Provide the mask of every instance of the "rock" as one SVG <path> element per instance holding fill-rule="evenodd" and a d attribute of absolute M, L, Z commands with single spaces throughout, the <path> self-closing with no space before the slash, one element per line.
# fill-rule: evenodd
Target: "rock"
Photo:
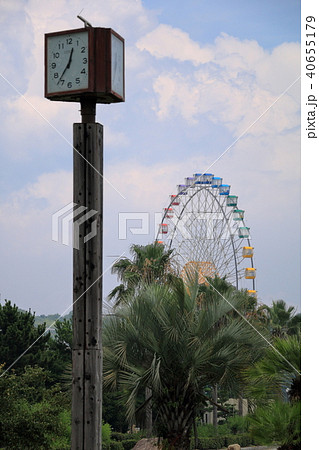
<path fill-rule="evenodd" d="M 241 448 L 239 444 L 233 444 L 228 446 L 228 450 L 241 450 Z"/>
<path fill-rule="evenodd" d="M 134 446 L 132 450 L 155 450 L 157 447 L 157 440 L 156 438 L 152 438 L 148 439 L 144 438 L 137 442 L 135 446 Z"/>

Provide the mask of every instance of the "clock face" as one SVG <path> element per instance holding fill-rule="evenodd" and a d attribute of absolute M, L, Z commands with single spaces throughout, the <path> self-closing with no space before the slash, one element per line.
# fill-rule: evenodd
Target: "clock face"
<path fill-rule="evenodd" d="M 47 45 L 47 92 L 50 93 L 62 92 L 79 90 L 88 88 L 89 76 L 88 34 L 87 30 L 74 33 L 61 34 L 53 36 L 48 36 Z"/>
<path fill-rule="evenodd" d="M 124 72 L 123 68 L 124 62 L 124 42 L 112 33 L 111 38 L 111 50 L 112 54 L 111 73 L 111 89 L 116 93 L 122 97 L 124 96 Z"/>

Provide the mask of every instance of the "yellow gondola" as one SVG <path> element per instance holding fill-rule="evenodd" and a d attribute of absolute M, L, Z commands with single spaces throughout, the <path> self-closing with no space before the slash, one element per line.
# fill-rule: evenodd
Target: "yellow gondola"
<path fill-rule="evenodd" d="M 242 254 L 243 258 L 251 258 L 253 257 L 253 253 L 254 247 L 245 246 L 242 250 Z"/>
<path fill-rule="evenodd" d="M 245 278 L 248 279 L 255 279 L 256 277 L 256 269 L 254 268 L 246 268 L 245 271 Z"/>

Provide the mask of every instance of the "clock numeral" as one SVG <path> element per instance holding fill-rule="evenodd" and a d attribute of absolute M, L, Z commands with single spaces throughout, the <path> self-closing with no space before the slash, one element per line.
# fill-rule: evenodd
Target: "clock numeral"
<path fill-rule="evenodd" d="M 68 82 L 67 85 L 68 88 L 72 88 L 72 82 Z"/>
<path fill-rule="evenodd" d="M 72 38 L 66 38 L 66 43 L 68 44 L 72 44 Z"/>
<path fill-rule="evenodd" d="M 76 84 L 80 84 L 80 79 L 78 76 L 75 81 L 76 81 Z"/>
<path fill-rule="evenodd" d="M 52 63 L 51 66 L 52 69 L 56 68 L 56 63 Z"/>
<path fill-rule="evenodd" d="M 64 43 L 59 43 L 58 48 L 60 49 L 64 49 Z"/>
<path fill-rule="evenodd" d="M 65 82 L 65 80 L 64 79 L 60 79 L 58 83 L 59 85 L 59 83 L 63 86 Z"/>
<path fill-rule="evenodd" d="M 83 58 L 83 64 L 87 64 L 87 58 Z"/>
<path fill-rule="evenodd" d="M 81 71 L 82 74 L 86 74 L 86 70 L 84 67 Z"/>
<path fill-rule="evenodd" d="M 53 52 L 53 57 L 55 58 L 59 58 L 60 54 L 59 52 Z"/>
<path fill-rule="evenodd" d="M 86 47 L 81 47 L 81 53 L 85 53 Z"/>
<path fill-rule="evenodd" d="M 57 72 L 55 73 L 54 74 L 54 78 L 58 78 L 58 76 L 59 76 Z"/>

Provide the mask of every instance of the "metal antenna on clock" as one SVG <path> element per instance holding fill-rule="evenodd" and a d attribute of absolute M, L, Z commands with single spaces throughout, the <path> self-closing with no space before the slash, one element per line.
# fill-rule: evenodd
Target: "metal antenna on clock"
<path fill-rule="evenodd" d="M 77 17 L 79 19 L 83 22 L 85 27 L 92 27 L 92 25 L 85 19 L 81 16 L 79 15 L 82 13 L 83 9 L 82 9 Z"/>

